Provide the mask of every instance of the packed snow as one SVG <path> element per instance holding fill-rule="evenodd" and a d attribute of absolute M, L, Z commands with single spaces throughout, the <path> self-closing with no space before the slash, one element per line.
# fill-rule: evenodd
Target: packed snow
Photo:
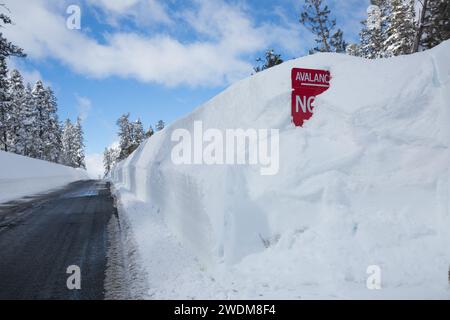
<path fill-rule="evenodd" d="M 450 40 L 433 49 L 417 54 L 386 59 L 370 60 L 344 55 L 323 53 L 292 60 L 238 82 L 190 114 L 147 140 L 127 159 L 117 165 L 111 175 L 119 202 L 119 209 L 129 219 L 143 266 L 149 283 L 146 298 L 262 298 L 300 299 L 305 298 L 428 298 L 449 299 L 450 295 L 448 274 L 450 259 Z M 258 167 L 247 165 L 175 165 L 171 159 L 171 151 L 176 143 L 171 141 L 172 132 L 179 128 L 193 131 L 194 121 L 203 121 L 203 127 L 224 130 L 231 128 L 280 129 L 279 172 L 275 175 L 261 175 Z M 294 67 L 330 70 L 332 77 L 330 90 L 317 97 L 314 116 L 301 128 L 292 126 L 290 113 L 291 95 L 290 72 Z M 366 283 L 373 264 L 381 271 L 381 290 L 369 290 Z"/>
<path fill-rule="evenodd" d="M 88 179 L 88 176 L 85 170 L 73 168 L 45 161 L 0 151 L 0 203 L 18 199 L 23 197 L 45 192 L 57 188 L 61 187 L 73 181 Z"/>

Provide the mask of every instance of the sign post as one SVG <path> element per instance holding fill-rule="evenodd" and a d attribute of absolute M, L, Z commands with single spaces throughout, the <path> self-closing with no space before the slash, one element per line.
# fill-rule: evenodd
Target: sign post
<path fill-rule="evenodd" d="M 293 68 L 291 73 L 292 85 L 292 120 L 295 126 L 303 126 L 304 121 L 309 120 L 312 116 L 314 110 L 313 103 L 316 96 L 327 90 L 330 86 L 331 75 L 329 71 L 323 70 Z"/>

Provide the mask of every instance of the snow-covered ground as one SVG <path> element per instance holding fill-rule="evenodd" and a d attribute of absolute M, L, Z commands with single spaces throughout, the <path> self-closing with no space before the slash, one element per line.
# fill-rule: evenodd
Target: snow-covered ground
<path fill-rule="evenodd" d="M 22 197 L 44 192 L 63 186 L 74 181 L 88 179 L 88 176 L 85 170 L 72 168 L 57 164 L 5 152 L 0 151 L 0 203 L 21 198 Z"/>
<path fill-rule="evenodd" d="M 127 159 L 115 167 L 111 177 L 117 190 L 120 208 L 129 218 L 149 284 L 148 298 L 285 298 L 450 298 L 448 275 L 450 258 L 450 40 L 432 50 L 413 55 L 371 61 L 339 54 L 318 54 L 293 60 L 238 82 L 190 114 L 151 138 Z M 195 120 L 201 120 L 205 129 L 259 128 L 280 130 L 280 171 L 274 176 L 261 176 L 258 167 L 245 165 L 175 165 L 171 159 L 172 147 L 171 134 L 177 127 L 192 131 Z M 333 77 L 330 89 L 317 98 L 315 114 L 301 129 L 291 125 L 290 106 L 291 92 L 290 75 L 292 67 L 329 69 Z M 382 290 L 370 290 L 366 288 L 367 268 L 372 265 L 380 266 Z"/>

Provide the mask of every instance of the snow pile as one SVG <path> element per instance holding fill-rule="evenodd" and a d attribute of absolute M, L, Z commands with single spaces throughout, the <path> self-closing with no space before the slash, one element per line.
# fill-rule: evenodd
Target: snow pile
<path fill-rule="evenodd" d="M 78 180 L 88 179 L 88 175 L 84 170 L 71 168 L 65 166 L 14 154 L 0 151 L 0 203 L 20 198 L 26 196 L 47 191 L 51 189 L 60 187 L 71 182 Z"/>
<path fill-rule="evenodd" d="M 450 59 L 450 40 L 435 49 L 414 55 L 378 60 L 369 60 L 338 54 L 318 54 L 286 62 L 235 84 L 187 116 L 153 137 L 113 170 L 112 176 L 123 208 L 129 215 L 140 251 L 153 288 L 148 296 L 164 298 L 217 298 L 384 297 L 449 298 L 448 271 L 450 260 Z M 204 129 L 259 128 L 280 130 L 280 170 L 276 176 L 262 176 L 258 167 L 243 165 L 174 165 L 171 159 L 173 129 L 182 128 L 192 131 L 196 120 L 202 120 Z M 290 109 L 291 95 L 290 72 L 293 67 L 329 69 L 333 77 L 330 89 L 316 99 L 315 115 L 301 129 L 291 125 Z M 367 268 L 372 265 L 380 266 L 382 290 L 371 291 L 366 288 Z"/>

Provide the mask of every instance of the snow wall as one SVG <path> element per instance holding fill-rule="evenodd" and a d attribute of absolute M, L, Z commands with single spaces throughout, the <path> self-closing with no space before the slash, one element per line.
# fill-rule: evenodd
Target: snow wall
<path fill-rule="evenodd" d="M 241 265 L 251 277 L 256 274 L 302 284 L 335 283 L 341 281 L 366 282 L 368 265 L 378 265 L 383 271 L 383 282 L 391 285 L 446 286 L 450 259 L 450 58 L 450 40 L 437 47 L 426 52 L 387 59 L 367 60 L 340 54 L 317 54 L 289 61 L 236 83 L 214 98 L 148 140 L 128 158 L 114 168 L 111 177 L 119 191 L 131 193 L 154 209 L 144 214 L 161 216 L 174 235 L 208 267 Z M 171 141 L 172 132 L 179 127 L 193 132 L 194 121 L 202 120 L 204 129 L 263 128 L 280 130 L 280 167 L 278 175 L 262 176 L 258 166 L 242 165 L 175 165 L 171 159 L 171 152 L 176 142 Z M 330 70 L 332 75 L 331 88 L 317 98 L 314 116 L 301 128 L 295 128 L 291 122 L 291 71 L 294 67 Z"/>
<path fill-rule="evenodd" d="M 76 169 L 61 165 L 18 155 L 11 153 L 0 151 L 0 203 L 39 193 L 48 191 L 55 188 L 61 187 L 73 181 L 89 179 L 86 171 L 81 169 Z"/>

